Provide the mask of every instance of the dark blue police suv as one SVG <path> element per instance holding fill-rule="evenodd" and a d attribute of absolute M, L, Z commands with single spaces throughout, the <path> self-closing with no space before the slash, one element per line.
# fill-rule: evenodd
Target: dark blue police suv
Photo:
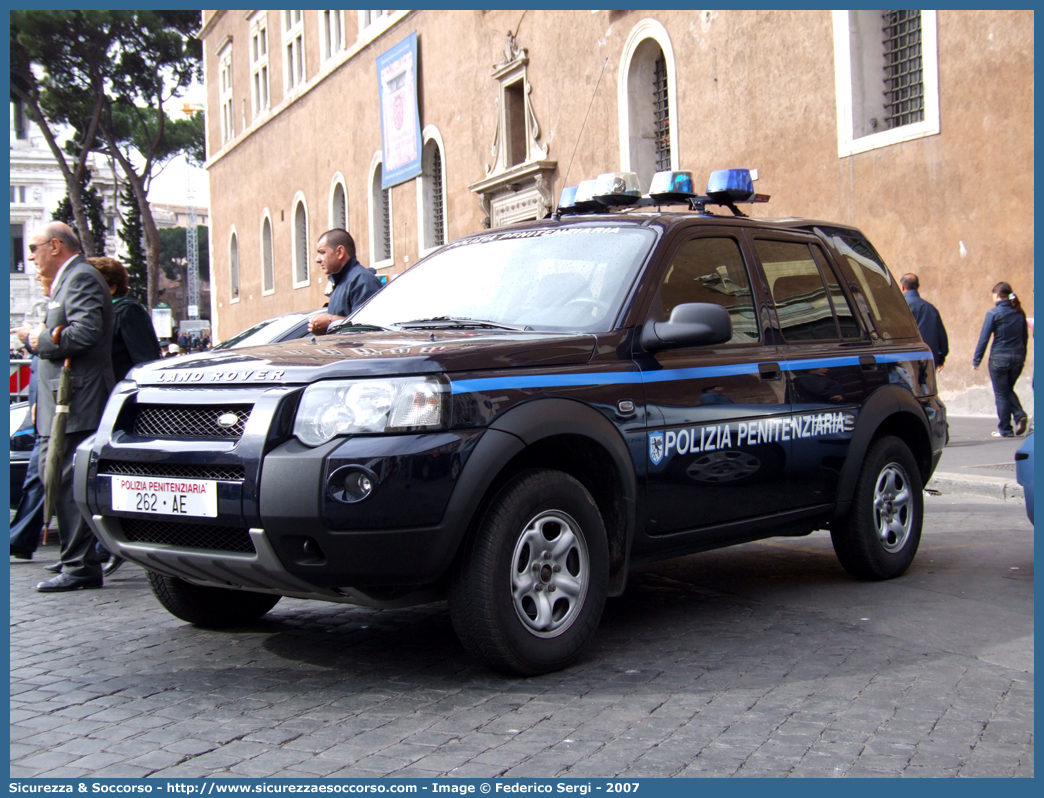
<path fill-rule="evenodd" d="M 661 189 L 641 198 L 631 176 L 610 175 L 568 191 L 550 218 L 463 238 L 438 250 L 387 286 L 332 334 L 139 367 L 113 392 L 96 438 L 77 450 L 77 499 L 96 533 L 111 551 L 144 567 L 158 601 L 180 619 L 209 628 L 243 624 L 266 614 L 282 596 L 390 607 L 448 598 L 454 628 L 467 649 L 493 668 L 519 675 L 559 669 L 575 658 L 597 627 L 606 598 L 624 592 L 629 569 L 642 563 L 774 536 L 798 536 L 826 528 L 843 567 L 860 579 L 888 579 L 904 574 L 919 547 L 924 488 L 942 452 L 946 422 L 930 354 L 892 276 L 874 248 L 857 229 L 824 221 L 748 219 L 736 204 L 756 199 L 748 173 L 715 173 L 705 196 L 694 195 L 685 172 L 656 177 Z"/>

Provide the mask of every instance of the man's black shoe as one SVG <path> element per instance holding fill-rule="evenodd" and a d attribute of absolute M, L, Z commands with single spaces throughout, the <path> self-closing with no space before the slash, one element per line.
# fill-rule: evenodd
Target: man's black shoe
<path fill-rule="evenodd" d="M 1019 436 L 1023 435 L 1026 431 L 1028 424 L 1028 416 L 1022 416 L 1016 421 L 1014 431 L 1015 435 Z"/>
<path fill-rule="evenodd" d="M 28 561 L 32 560 L 33 556 L 32 552 L 23 551 L 14 549 L 11 549 L 10 555 L 15 559 Z"/>
<path fill-rule="evenodd" d="M 110 560 L 107 562 L 103 568 L 103 576 L 109 576 L 116 572 L 122 565 L 126 561 L 122 558 L 117 556 L 112 556 Z"/>
<path fill-rule="evenodd" d="M 36 585 L 36 591 L 41 592 L 65 592 L 83 589 L 101 588 L 103 584 L 102 577 L 73 577 L 64 573 Z"/>
<path fill-rule="evenodd" d="M 44 566 L 44 570 L 53 573 L 59 573 L 62 571 L 63 565 L 61 561 L 60 561 Z"/>

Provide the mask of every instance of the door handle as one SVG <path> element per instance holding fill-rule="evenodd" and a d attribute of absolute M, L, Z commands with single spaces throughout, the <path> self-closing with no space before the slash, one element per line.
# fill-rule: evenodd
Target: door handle
<path fill-rule="evenodd" d="M 762 380 L 777 380 L 781 379 L 781 370 L 779 364 L 775 362 L 770 362 L 768 363 L 759 363 L 758 368 Z"/>
<path fill-rule="evenodd" d="M 877 363 L 875 356 L 871 355 L 860 356 L 859 360 L 862 370 L 867 371 L 876 369 Z"/>

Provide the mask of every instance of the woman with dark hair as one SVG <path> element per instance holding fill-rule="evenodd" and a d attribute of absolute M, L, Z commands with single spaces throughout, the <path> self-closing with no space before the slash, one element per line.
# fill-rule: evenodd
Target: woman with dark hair
<path fill-rule="evenodd" d="M 129 297 L 129 276 L 124 265 L 117 260 L 105 256 L 87 258 L 88 262 L 97 268 L 106 281 L 113 299 L 113 320 L 112 357 L 113 369 L 117 382 L 121 381 L 134 366 L 159 359 L 161 355 L 159 344 L 150 316 L 145 308 Z M 97 550 L 103 561 L 107 558 L 107 563 L 103 569 L 103 575 L 110 576 L 125 562 L 122 558 L 111 556 L 99 540 Z"/>
<path fill-rule="evenodd" d="M 129 277 L 124 264 L 110 257 L 91 257 L 86 259 L 100 271 L 109 287 L 113 300 L 114 330 L 113 334 L 112 357 L 114 372 L 118 383 L 135 365 L 159 359 L 161 354 L 157 337 L 147 310 L 127 295 L 129 291 Z"/>
<path fill-rule="evenodd" d="M 1015 384 L 1022 371 L 1026 356 L 1028 328 L 1025 314 L 1017 297 L 1008 282 L 996 283 L 992 290 L 995 306 L 987 313 L 973 359 L 973 368 L 978 369 L 991 335 L 993 340 L 988 363 L 989 371 L 994 393 L 999 423 L 998 430 L 990 434 L 994 437 L 1012 437 L 1026 432 L 1028 418 L 1014 390 Z"/>

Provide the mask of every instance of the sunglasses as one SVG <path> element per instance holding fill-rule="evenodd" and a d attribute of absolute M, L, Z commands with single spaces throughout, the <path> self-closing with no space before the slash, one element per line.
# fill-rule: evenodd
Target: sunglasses
<path fill-rule="evenodd" d="M 49 243 L 56 239 L 51 239 L 41 244 L 28 244 L 29 253 L 34 254 L 37 249 Z"/>

